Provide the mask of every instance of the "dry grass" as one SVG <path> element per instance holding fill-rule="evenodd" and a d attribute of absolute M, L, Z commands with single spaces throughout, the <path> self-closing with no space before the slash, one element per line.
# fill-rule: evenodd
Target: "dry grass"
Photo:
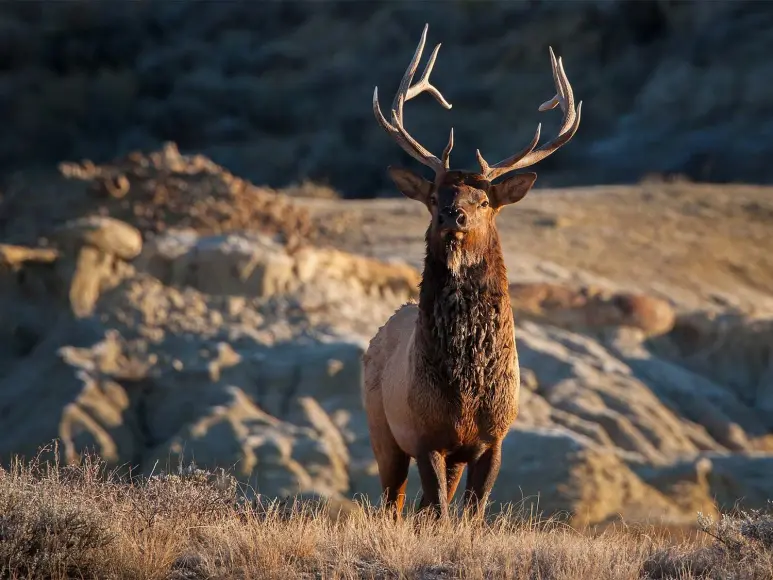
<path fill-rule="evenodd" d="M 333 517 L 320 506 L 273 503 L 268 505 L 240 500 L 232 478 L 188 468 L 175 474 L 128 480 L 110 472 L 100 463 L 87 457 L 79 467 L 58 467 L 36 461 L 26 464 L 17 461 L 7 470 L 0 469 L 0 578 L 166 578 L 173 579 L 238 578 L 505 578 L 583 579 L 674 578 L 773 578 L 773 517 L 763 514 L 740 514 L 717 523 L 700 520 L 705 529 L 717 538 L 671 540 L 666 534 L 630 529 L 610 529 L 591 537 L 554 522 L 527 521 L 510 514 L 481 525 L 460 516 L 447 524 L 432 523 L 414 513 L 398 524 L 376 509 L 366 507 L 342 517 Z"/>

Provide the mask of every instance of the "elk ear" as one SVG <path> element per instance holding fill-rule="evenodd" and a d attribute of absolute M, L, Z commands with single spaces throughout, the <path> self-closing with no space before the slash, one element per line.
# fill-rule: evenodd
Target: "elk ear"
<path fill-rule="evenodd" d="M 529 172 L 530 173 L 517 174 L 513 175 L 499 184 L 492 185 L 489 194 L 493 208 L 497 209 L 509 204 L 515 203 L 519 201 L 526 195 L 533 185 L 537 177 L 537 173 Z"/>
<path fill-rule="evenodd" d="M 420 176 L 407 169 L 393 167 L 389 167 L 388 172 L 391 178 L 403 195 L 407 197 L 422 202 L 429 207 L 429 198 L 433 184 Z"/>

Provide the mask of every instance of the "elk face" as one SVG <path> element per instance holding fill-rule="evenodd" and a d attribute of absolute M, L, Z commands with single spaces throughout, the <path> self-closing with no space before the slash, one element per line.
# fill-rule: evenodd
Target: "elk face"
<path fill-rule="evenodd" d="M 450 265 L 473 265 L 482 259 L 492 240 L 495 230 L 494 218 L 503 206 L 522 200 L 537 178 L 535 172 L 515 175 L 499 184 L 493 184 L 479 173 L 455 170 L 442 173 L 440 182 L 436 184 L 426 180 L 409 170 L 391 167 L 388 172 L 398 188 L 405 196 L 423 203 L 432 215 L 427 236 L 428 250 Z"/>
<path fill-rule="evenodd" d="M 493 210 L 489 199 L 490 183 L 480 176 L 459 171 L 453 171 L 445 174 L 435 193 L 429 196 L 429 208 L 432 215 L 431 230 L 433 234 L 448 242 L 461 242 L 470 237 L 474 238 L 484 236 L 493 224 Z"/>
<path fill-rule="evenodd" d="M 493 165 L 489 165 L 478 150 L 477 157 L 481 172 L 453 171 L 449 168 L 450 154 L 454 144 L 453 128 L 441 157 L 436 157 L 411 136 L 403 125 L 403 109 L 406 102 L 424 92 L 431 94 L 444 108 L 450 109 L 451 105 L 429 80 L 440 46 L 435 47 L 418 83 L 411 85 L 425 45 L 428 28 L 426 24 L 420 42 L 400 84 L 391 106 L 391 120 L 387 121 L 381 110 L 378 99 L 378 87 L 374 90 L 373 109 L 376 120 L 407 154 L 435 171 L 435 182 L 428 181 L 406 169 L 390 168 L 389 173 L 399 190 L 408 197 L 424 203 L 432 215 L 432 220 L 428 233 L 428 251 L 433 252 L 444 251 L 447 257 L 461 252 L 463 262 L 474 260 L 477 253 L 496 233 L 493 218 L 503 206 L 521 200 L 536 180 L 536 173 L 515 174 L 497 184 L 491 184 L 494 180 L 510 172 L 533 165 L 552 154 L 571 139 L 579 127 L 582 103 L 575 104 L 572 88 L 565 73 L 561 59 L 557 60 L 551 48 L 550 56 L 557 94 L 538 108 L 541 112 L 560 106 L 564 115 L 559 135 L 537 149 L 541 128 L 539 124 L 532 140 L 524 149 Z M 447 258 L 452 262 L 459 262 L 458 258 Z"/>

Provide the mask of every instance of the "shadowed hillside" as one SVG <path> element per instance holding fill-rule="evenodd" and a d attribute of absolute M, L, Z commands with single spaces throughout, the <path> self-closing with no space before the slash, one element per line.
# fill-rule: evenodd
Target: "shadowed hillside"
<path fill-rule="evenodd" d="M 572 145 L 540 166 L 538 186 L 632 181 L 647 173 L 682 173 L 699 180 L 773 182 L 770 158 L 773 153 L 773 3 L 752 1 L 675 2 L 664 0 L 617 1 L 613 0 L 484 2 L 469 0 L 441 2 L 120 2 L 3 3 L 0 10 L 0 167 L 7 172 L 31 164 L 85 158 L 103 161 L 137 148 L 150 149 L 174 139 L 183 151 L 202 152 L 241 176 L 277 187 L 306 177 L 328 182 L 348 196 L 368 197 L 389 191 L 383 167 L 401 156 L 372 119 L 371 98 L 375 84 L 381 88 L 383 102 L 387 104 L 412 53 L 424 23 L 430 23 L 428 44 L 443 43 L 433 78 L 455 108 L 447 112 L 427 97 L 410 104 L 406 117 L 411 132 L 432 149 L 442 149 L 449 127 L 456 127 L 457 144 L 452 161 L 462 167 L 474 166 L 474 151 L 478 146 L 487 158 L 502 158 L 527 143 L 540 120 L 547 134 L 559 123 L 557 113 L 539 114 L 536 107 L 553 94 L 547 46 L 551 45 L 562 55 L 577 96 L 584 101 L 582 126 Z"/>

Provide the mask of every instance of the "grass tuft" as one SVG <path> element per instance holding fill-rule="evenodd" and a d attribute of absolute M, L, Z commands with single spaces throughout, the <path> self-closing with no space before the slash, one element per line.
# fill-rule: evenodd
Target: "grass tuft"
<path fill-rule="evenodd" d="M 555 520 L 540 521 L 515 509 L 481 523 L 460 515 L 440 524 L 412 512 L 398 523 L 378 508 L 365 504 L 334 517 L 319 500 L 290 502 L 249 500 L 230 476 L 189 467 L 142 478 L 120 475 L 88 455 L 78 466 L 15 461 L 8 469 L 0 469 L 0 579 L 41 578 L 56 580 L 73 578 L 202 580 L 212 578 L 536 578 L 555 579 L 714 578 L 759 579 L 773 577 L 773 515 L 770 511 L 732 512 L 715 521 L 699 515 L 700 536 L 674 538 L 664 531 L 631 526 L 615 526 L 590 536 Z"/>

